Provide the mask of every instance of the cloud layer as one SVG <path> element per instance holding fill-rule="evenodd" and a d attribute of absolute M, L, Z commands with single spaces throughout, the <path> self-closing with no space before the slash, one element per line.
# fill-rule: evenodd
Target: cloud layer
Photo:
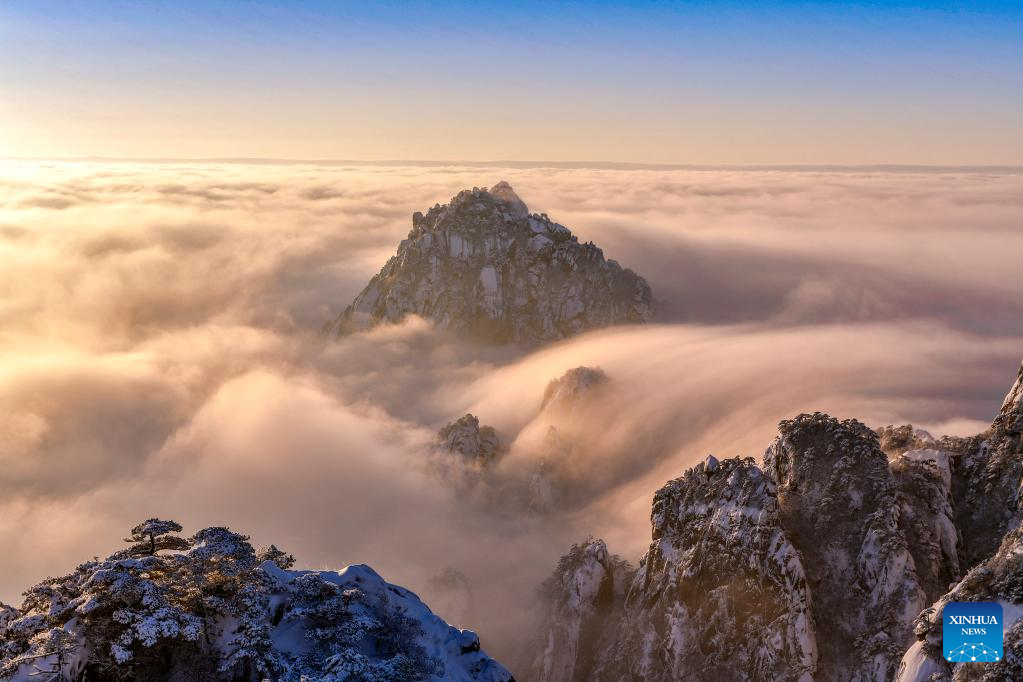
<path fill-rule="evenodd" d="M 498 653 L 510 651 L 524 598 L 569 543 L 588 533 L 606 536 L 615 550 L 634 560 L 649 541 L 649 500 L 658 486 L 710 452 L 725 456 L 762 453 L 780 419 L 815 408 L 875 424 L 908 421 L 938 431 L 969 433 L 981 429 L 996 410 L 1023 353 L 1023 301 L 1020 297 L 1019 256 L 1023 251 L 1023 175 L 967 173 L 531 169 L 10 162 L 0 165 L 0 543 L 0 599 L 10 601 L 38 578 L 70 569 L 76 561 L 113 549 L 127 527 L 152 514 L 176 518 L 191 529 L 224 523 L 286 548 L 314 568 L 362 561 L 429 596 L 429 577 L 452 565 L 471 579 L 475 604 L 468 617 Z M 418 319 L 327 344 L 317 333 L 384 262 L 410 227 L 409 213 L 445 201 L 461 188 L 508 179 L 531 207 L 552 216 L 649 279 L 663 307 L 663 324 L 600 331 L 532 353 L 465 345 Z M 474 505 L 431 477 L 423 455 L 438 427 L 470 410 L 514 446 L 501 467 L 509 475 L 530 468 L 529 440 L 547 381 L 578 365 L 600 365 L 616 384 L 613 396 L 573 432 L 586 464 L 578 468 L 586 494 L 554 521 L 494 512 Z"/>

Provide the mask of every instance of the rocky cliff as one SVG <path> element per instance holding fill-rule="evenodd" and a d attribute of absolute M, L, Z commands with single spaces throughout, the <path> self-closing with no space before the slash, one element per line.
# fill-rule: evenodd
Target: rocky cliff
<path fill-rule="evenodd" d="M 775 485 L 750 458 L 718 461 L 712 457 L 655 493 L 652 514 L 653 540 L 629 589 L 621 620 L 601 652 L 592 680 L 617 680 L 808 680 L 817 665 L 817 639 L 805 569 L 796 549 L 781 525 Z"/>
<path fill-rule="evenodd" d="M 972 438 L 936 437 L 907 425 L 871 430 L 855 420 L 838 420 L 818 412 L 783 421 L 759 468 L 752 459 L 708 460 L 663 487 L 653 498 L 652 543 L 624 597 L 602 609 L 609 615 L 593 641 L 544 651 L 548 680 L 751 680 L 770 679 L 942 681 L 1023 679 L 1023 531 L 1020 527 L 1019 493 L 1023 474 L 1023 368 L 990 429 Z M 999 601 L 1005 612 L 1005 658 L 983 667 L 947 663 L 941 656 L 941 610 L 949 601 Z M 556 608 L 545 613 L 547 631 L 559 631 L 570 618 Z M 586 657 L 585 676 L 577 674 L 580 656 Z"/>

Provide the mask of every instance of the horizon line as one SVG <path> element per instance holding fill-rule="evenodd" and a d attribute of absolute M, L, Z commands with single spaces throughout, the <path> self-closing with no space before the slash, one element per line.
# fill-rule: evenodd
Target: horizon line
<path fill-rule="evenodd" d="M 372 159 L 319 159 L 256 157 L 126 157 L 89 155 L 72 157 L 50 156 L 0 156 L 1 161 L 103 162 L 114 163 L 151 163 L 155 164 L 190 163 L 253 165 L 308 165 L 331 166 L 416 167 L 485 167 L 522 169 L 545 168 L 613 170 L 688 170 L 791 171 L 874 172 L 878 171 L 899 172 L 982 172 L 1023 173 L 1023 164 L 910 164 L 888 163 L 852 164 L 826 163 L 724 164 L 659 162 L 510 160 Z"/>

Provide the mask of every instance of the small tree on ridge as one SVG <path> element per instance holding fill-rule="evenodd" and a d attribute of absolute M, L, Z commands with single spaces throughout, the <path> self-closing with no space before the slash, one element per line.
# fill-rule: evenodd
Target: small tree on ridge
<path fill-rule="evenodd" d="M 131 531 L 131 537 L 124 540 L 132 545 L 127 549 L 131 556 L 155 556 L 159 551 L 168 550 L 187 550 L 191 544 L 186 540 L 169 533 L 178 533 L 182 531 L 182 526 L 174 521 L 151 518 L 136 526 Z"/>

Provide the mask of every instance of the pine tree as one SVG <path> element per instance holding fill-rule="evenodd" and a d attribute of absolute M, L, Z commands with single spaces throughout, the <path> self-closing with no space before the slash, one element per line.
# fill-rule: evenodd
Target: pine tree
<path fill-rule="evenodd" d="M 45 650 L 37 656 L 48 658 L 52 657 L 52 661 L 45 667 L 33 665 L 35 671 L 29 674 L 30 677 L 37 678 L 44 682 L 63 682 L 69 666 L 71 656 L 79 649 L 80 645 L 74 635 L 62 628 L 55 628 L 49 632 Z"/>
<path fill-rule="evenodd" d="M 174 521 L 151 518 L 136 526 L 131 531 L 131 537 L 124 540 L 132 545 L 127 549 L 129 556 L 155 556 L 159 551 L 168 550 L 187 550 L 191 544 L 186 540 L 170 533 L 178 533 L 182 531 L 182 526 Z"/>
<path fill-rule="evenodd" d="M 271 561 L 283 570 L 291 569 L 295 562 L 295 557 L 272 544 L 268 547 L 262 548 L 257 552 L 257 558 L 260 563 L 267 561 Z"/>

